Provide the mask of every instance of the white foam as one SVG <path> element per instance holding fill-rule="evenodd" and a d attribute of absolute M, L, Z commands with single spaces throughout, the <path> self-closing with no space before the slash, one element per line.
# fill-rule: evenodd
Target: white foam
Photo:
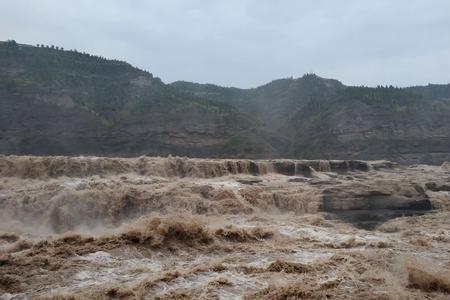
<path fill-rule="evenodd" d="M 150 272 L 160 272 L 162 269 L 162 265 L 156 260 L 144 257 L 136 258 L 124 258 L 129 255 L 124 255 L 124 257 L 114 256 L 109 253 L 103 251 L 99 251 L 83 256 L 78 256 L 73 259 L 78 260 L 90 262 L 89 269 L 78 272 L 73 276 L 74 283 L 70 288 L 82 288 L 109 283 L 116 283 L 127 284 L 125 283 L 141 280 Z M 139 272 L 133 272 L 134 270 L 144 268 L 149 270 L 143 273 Z"/>
<path fill-rule="evenodd" d="M 233 284 L 230 286 L 217 287 L 217 292 L 220 299 L 241 299 L 244 292 L 255 291 L 267 287 L 267 283 L 260 280 L 251 275 L 227 271 L 222 273 L 212 272 L 205 272 L 200 274 L 190 275 L 185 277 L 181 276 L 169 282 L 162 282 L 157 285 L 154 291 L 155 295 L 163 295 L 169 292 L 181 289 L 193 289 L 208 285 L 210 282 L 219 277 L 228 279 Z"/>
<path fill-rule="evenodd" d="M 0 296 L 0 300 L 9 300 L 13 299 L 13 298 L 18 295 L 16 295 L 8 293 L 5 293 Z"/>
<path fill-rule="evenodd" d="M 66 188 L 75 190 L 76 189 L 81 185 L 83 181 L 79 179 L 76 179 L 72 180 L 68 180 L 63 182 L 62 185 Z"/>
<path fill-rule="evenodd" d="M 223 180 L 212 178 L 210 179 L 201 179 L 197 180 L 197 183 L 202 184 L 209 185 L 213 187 L 229 188 L 235 190 L 239 189 L 241 186 L 241 184 L 233 179 Z"/>

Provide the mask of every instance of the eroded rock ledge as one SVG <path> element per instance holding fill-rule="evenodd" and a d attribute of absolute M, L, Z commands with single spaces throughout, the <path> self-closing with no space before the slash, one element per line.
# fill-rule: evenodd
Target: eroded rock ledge
<path fill-rule="evenodd" d="M 94 175 L 115 175 L 125 173 L 136 173 L 140 175 L 149 175 L 167 177 L 192 177 L 209 178 L 237 174 L 262 175 L 269 173 L 276 173 L 291 176 L 301 176 L 310 177 L 314 171 L 327 172 L 368 171 L 372 169 L 387 168 L 394 167 L 394 163 L 387 161 L 332 160 L 257 160 L 195 159 L 175 157 L 162 158 L 158 157 L 118 158 L 90 157 L 71 157 L 55 156 L 49 157 L 27 156 L 0 156 L 0 176 L 27 178 L 39 178 L 64 176 L 73 177 L 84 177 Z"/>
<path fill-rule="evenodd" d="M 371 229 L 381 222 L 397 217 L 408 215 L 422 214 L 434 208 L 424 188 L 419 184 L 401 180 L 377 180 L 368 180 L 364 183 L 356 182 L 347 183 L 324 189 L 322 192 L 322 198 L 320 210 L 328 212 L 346 221 L 367 229 Z"/>
<path fill-rule="evenodd" d="M 64 230 L 53 224 L 59 224 L 61 220 L 71 220 L 67 228 L 76 225 L 80 216 L 89 216 L 89 220 L 97 223 L 100 215 L 111 224 L 118 224 L 124 220 L 138 217 L 145 212 L 211 214 L 268 213 L 272 212 L 300 214 L 322 212 L 367 229 L 374 228 L 377 224 L 398 216 L 427 213 L 437 207 L 450 207 L 448 186 L 449 174 L 443 167 L 431 166 L 398 166 L 388 161 L 320 160 L 257 160 L 195 159 L 175 157 L 104 158 L 100 157 L 68 157 L 0 156 L 0 177 L 4 178 L 0 186 L 0 207 L 16 220 L 28 219 L 50 224 L 53 229 Z M 36 207 L 42 207 L 41 211 L 32 215 L 27 212 L 36 212 Z M 27 191 L 22 186 L 33 186 Z M 436 196 L 440 202 L 436 205 Z"/>

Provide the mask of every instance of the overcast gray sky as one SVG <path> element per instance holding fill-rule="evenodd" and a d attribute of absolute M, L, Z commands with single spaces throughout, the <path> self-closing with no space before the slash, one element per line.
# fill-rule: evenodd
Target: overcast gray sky
<path fill-rule="evenodd" d="M 323 77 L 339 79 L 347 84 L 363 85 L 391 84 L 400 86 L 433 83 L 450 83 L 450 0 L 317 0 L 313 1 L 287 0 L 97 0 L 0 0 L 0 40 L 14 39 L 23 43 L 35 44 L 40 43 L 51 44 L 127 61 L 138 67 L 149 71 L 166 82 L 181 80 L 214 83 L 227 86 L 254 87 L 275 79 L 293 76 L 297 77 L 311 71 Z"/>

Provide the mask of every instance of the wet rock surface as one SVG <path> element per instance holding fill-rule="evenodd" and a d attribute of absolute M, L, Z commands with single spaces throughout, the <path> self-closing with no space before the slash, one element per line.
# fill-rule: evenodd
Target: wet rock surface
<path fill-rule="evenodd" d="M 395 181 L 395 180 L 386 181 L 374 180 L 372 183 L 369 179 L 367 183 L 352 182 L 327 188 L 322 191 L 322 203 L 321 210 L 332 213 L 346 221 L 353 223 L 358 226 L 369 229 L 374 227 L 378 223 L 383 222 L 396 217 L 407 215 L 422 214 L 434 208 L 425 190 L 420 185 L 402 180 Z"/>

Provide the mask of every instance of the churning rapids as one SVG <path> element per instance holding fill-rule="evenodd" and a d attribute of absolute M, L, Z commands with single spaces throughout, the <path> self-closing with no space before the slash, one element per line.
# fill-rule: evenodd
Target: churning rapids
<path fill-rule="evenodd" d="M 385 161 L 222 160 L 142 157 L 136 158 L 63 157 L 0 156 L 0 299 L 426 299 L 450 299 L 450 167 L 446 162 L 441 166 L 401 166 Z"/>

